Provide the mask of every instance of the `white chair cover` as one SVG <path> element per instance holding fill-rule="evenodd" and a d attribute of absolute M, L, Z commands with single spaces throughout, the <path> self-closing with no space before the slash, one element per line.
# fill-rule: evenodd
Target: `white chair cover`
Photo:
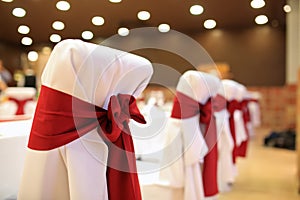
<path fill-rule="evenodd" d="M 62 41 L 55 46 L 43 72 L 41 81 L 43 85 L 70 95 L 103 108 L 107 109 L 110 97 L 119 93 L 132 95 L 136 97 L 145 89 L 151 77 L 152 71 L 151 63 L 142 57 L 107 47 L 72 39 Z M 81 199 L 108 200 L 106 181 L 106 164 L 108 153 L 108 148 L 95 129 L 80 138 L 68 144 L 49 151 L 39 151 L 28 149 L 26 157 L 24 170 L 18 198 L 19 200 L 62 199 L 83 200 Z"/>
<path fill-rule="evenodd" d="M 10 97 L 20 101 L 33 98 L 32 99 L 32 100 L 26 102 L 24 106 L 24 114 L 29 115 L 33 115 L 35 110 L 36 104 L 35 97 L 36 93 L 36 89 L 35 88 L 27 87 L 8 87 L 3 91 L 3 95 L 8 98 Z M 16 112 L 18 108 L 18 104 L 16 102 L 9 100 L 6 101 L 0 104 L 0 115 L 4 116 L 8 116 L 15 115 Z"/>
<path fill-rule="evenodd" d="M 240 102 L 243 98 L 243 92 L 241 88 L 240 84 L 235 81 L 226 79 L 224 80 L 222 80 L 225 92 L 225 96 L 228 101 L 234 100 L 234 99 Z M 247 139 L 247 135 L 245 129 L 243 120 L 242 116 L 242 112 L 240 110 L 236 110 L 234 113 L 235 128 L 236 138 L 236 145 L 239 146 L 240 146 L 241 143 Z"/>
<path fill-rule="evenodd" d="M 200 114 L 193 117 L 185 119 L 180 119 L 170 118 L 166 128 L 166 139 L 162 169 L 160 173 L 160 180 L 171 188 L 174 188 L 174 193 L 178 192 L 178 188 L 182 190 L 181 195 L 176 199 L 195 200 L 204 199 L 204 193 L 203 188 L 201 167 L 200 165 L 208 151 L 208 148 L 205 142 L 199 123 Z M 216 77 L 196 71 L 188 71 L 183 74 L 179 80 L 176 90 L 190 97 L 203 104 L 207 101 L 209 97 L 215 95 L 219 85 Z"/>

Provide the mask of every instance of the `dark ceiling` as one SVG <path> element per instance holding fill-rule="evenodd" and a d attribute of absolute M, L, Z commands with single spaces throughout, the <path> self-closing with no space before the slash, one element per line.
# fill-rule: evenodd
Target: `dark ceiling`
<path fill-rule="evenodd" d="M 250 0 L 160 0 L 124 0 L 120 3 L 112 3 L 107 0 L 67 0 L 71 4 L 71 8 L 68 12 L 56 10 L 55 4 L 59 0 L 15 0 L 10 3 L 0 1 L 0 41 L 14 45 L 20 45 L 20 41 L 23 36 L 17 32 L 18 26 L 22 24 L 28 25 L 31 29 L 29 35 L 33 40 L 33 45 L 44 43 L 50 43 L 49 36 L 53 33 L 59 33 L 63 39 L 68 38 L 80 38 L 82 30 L 89 30 L 93 31 L 95 37 L 108 37 L 117 33 L 117 29 L 121 26 L 126 26 L 129 28 L 148 26 L 157 26 L 161 23 L 169 23 L 172 29 L 185 33 L 190 34 L 197 32 L 205 31 L 203 27 L 203 22 L 210 17 L 217 21 L 217 28 L 222 28 L 237 29 L 246 27 L 257 26 L 254 22 L 255 15 L 264 14 L 268 16 L 269 20 L 268 24 L 274 26 L 285 27 L 285 14 L 282 8 L 285 4 L 285 0 L 265 0 L 266 4 L 263 8 L 257 9 L 250 8 Z M 200 4 L 205 8 L 204 13 L 195 17 L 189 13 L 189 7 L 195 4 Z M 14 7 L 23 7 L 28 12 L 24 18 L 14 17 L 11 13 Z M 151 14 L 151 18 L 145 22 L 138 20 L 136 16 L 139 10 L 148 10 Z M 91 18 L 96 15 L 102 16 L 106 19 L 104 26 L 94 26 L 91 22 Z M 65 22 L 65 29 L 61 31 L 53 30 L 51 26 L 54 20 L 59 20 Z"/>

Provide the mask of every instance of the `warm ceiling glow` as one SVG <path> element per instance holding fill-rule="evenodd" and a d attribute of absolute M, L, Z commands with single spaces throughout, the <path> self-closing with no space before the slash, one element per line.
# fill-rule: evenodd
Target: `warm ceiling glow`
<path fill-rule="evenodd" d="M 61 36 L 57 34 L 52 34 L 50 37 L 50 41 L 56 43 L 61 41 Z"/>
<path fill-rule="evenodd" d="M 168 24 L 161 24 L 158 26 L 158 30 L 163 33 L 171 31 L 170 30 L 170 25 Z"/>
<path fill-rule="evenodd" d="M 35 51 L 30 51 L 27 56 L 29 61 L 30 61 L 34 62 L 38 60 L 38 53 Z"/>
<path fill-rule="evenodd" d="M 109 0 L 110 2 L 115 3 L 119 3 L 123 0 Z"/>
<path fill-rule="evenodd" d="M 138 19 L 142 20 L 146 20 L 150 19 L 150 13 L 147 11 L 140 11 L 140 13 L 139 11 L 137 15 Z"/>
<path fill-rule="evenodd" d="M 292 10 L 290 5 L 284 5 L 283 10 L 287 13 L 291 12 L 291 10 Z"/>
<path fill-rule="evenodd" d="M 21 34 L 28 34 L 30 32 L 30 28 L 28 26 L 24 25 L 20 25 L 18 28 L 18 32 Z"/>
<path fill-rule="evenodd" d="M 216 21 L 211 19 L 207 19 L 209 20 L 205 20 L 204 25 L 205 28 L 208 29 L 212 29 L 216 27 Z"/>
<path fill-rule="evenodd" d="M 13 2 L 13 0 L 2 0 L 0 1 L 7 2 Z"/>
<path fill-rule="evenodd" d="M 250 4 L 252 8 L 257 9 L 261 8 L 265 6 L 265 1 L 263 0 L 252 0 Z"/>
<path fill-rule="evenodd" d="M 89 40 L 93 38 L 94 36 L 94 34 L 90 31 L 83 31 L 81 35 L 83 39 Z"/>
<path fill-rule="evenodd" d="M 66 11 L 70 9 L 70 4 L 66 1 L 60 1 L 56 3 L 56 8 L 62 11 Z"/>
<path fill-rule="evenodd" d="M 118 29 L 118 34 L 121 36 L 127 36 L 129 33 L 129 29 L 124 27 L 122 27 Z"/>
<path fill-rule="evenodd" d="M 33 42 L 31 38 L 29 37 L 23 37 L 21 41 L 22 44 L 28 46 L 32 44 Z"/>
<path fill-rule="evenodd" d="M 199 15 L 203 13 L 204 12 L 204 8 L 200 5 L 194 5 L 190 7 L 190 13 L 193 15 Z"/>
<path fill-rule="evenodd" d="M 265 24 L 268 22 L 268 17 L 264 15 L 259 15 L 255 18 L 255 22 L 260 25 Z"/>
<path fill-rule="evenodd" d="M 100 16 L 96 16 L 92 18 L 92 23 L 97 26 L 99 26 L 103 25 L 105 21 L 103 17 Z"/>
<path fill-rule="evenodd" d="M 63 30 L 65 27 L 64 23 L 60 21 L 55 21 L 55 23 L 54 21 L 52 25 L 53 29 L 58 30 Z"/>
<path fill-rule="evenodd" d="M 52 51 L 50 47 L 46 46 L 44 47 L 43 47 L 41 52 L 46 55 L 50 55 L 51 51 Z"/>
<path fill-rule="evenodd" d="M 22 8 L 14 8 L 12 12 L 13 15 L 17 17 L 24 17 L 26 15 L 26 11 Z"/>

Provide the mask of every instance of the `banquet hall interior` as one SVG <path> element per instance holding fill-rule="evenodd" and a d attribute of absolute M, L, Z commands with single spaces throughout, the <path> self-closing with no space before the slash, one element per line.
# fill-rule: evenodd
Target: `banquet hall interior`
<path fill-rule="evenodd" d="M 169 0 L 157 1 L 145 0 L 141 1 L 127 0 L 90 0 L 86 1 L 64 0 L 0 0 L 0 7 L 0 155 L 0 200 L 31 199 L 20 193 L 26 173 L 25 162 L 32 125 L 43 86 L 56 88 L 59 83 L 55 78 L 81 82 L 78 74 L 91 77 L 84 81 L 101 83 L 99 72 L 86 70 L 87 65 L 100 66 L 108 60 L 97 60 L 97 54 L 103 46 L 125 53 L 133 54 L 150 62 L 153 73 L 147 85 L 136 98 L 137 106 L 147 122 L 145 126 L 133 122 L 129 123 L 135 151 L 135 161 L 142 199 L 199 200 L 203 199 L 234 200 L 245 199 L 300 200 L 300 140 L 296 136 L 300 129 L 300 4 L 298 0 L 187 0 L 183 1 Z M 196 121 L 176 114 L 176 103 L 188 104 L 198 102 L 200 111 Z M 210 146 L 205 133 L 214 120 L 216 139 L 214 146 Z M 202 120 L 208 100 L 211 101 L 210 116 L 211 120 L 208 124 Z M 128 66 L 131 61 L 124 61 L 121 57 L 107 65 Z M 126 75 L 117 73 L 107 78 L 107 85 L 99 85 L 104 88 L 113 80 Z M 213 103 L 218 101 L 216 97 L 222 97 L 223 106 L 219 111 Z M 140 71 L 132 79 L 142 78 L 144 71 Z M 49 80 L 50 75 L 54 77 L 54 81 L 46 84 L 43 79 Z M 78 44 L 87 46 L 85 50 L 76 49 Z M 79 65 L 77 69 L 68 70 L 69 65 Z M 90 44 L 98 44 L 92 52 Z M 209 192 L 215 183 L 215 192 Z M 76 93 L 79 88 L 74 87 L 72 92 Z M 215 152 L 217 157 L 209 157 Z M 57 65 L 51 72 L 52 65 Z M 191 142 L 188 137 L 195 137 Z M 70 49 L 59 49 L 65 46 Z M 65 65 L 58 62 L 65 61 Z"/>

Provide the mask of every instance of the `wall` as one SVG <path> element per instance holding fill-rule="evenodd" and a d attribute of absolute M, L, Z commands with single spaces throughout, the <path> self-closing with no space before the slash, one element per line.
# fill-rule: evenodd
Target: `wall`
<path fill-rule="evenodd" d="M 2 59 L 5 66 L 7 68 L 12 72 L 17 69 L 21 69 L 21 63 L 20 56 L 21 58 L 22 49 L 18 47 L 15 47 L 5 43 L 1 43 L 1 40 L 0 43 L 0 59 Z"/>
<path fill-rule="evenodd" d="M 195 35 L 195 39 L 206 49 L 215 62 L 224 62 L 228 63 L 230 67 L 235 80 L 248 86 L 281 86 L 285 84 L 285 31 L 281 28 L 274 28 L 270 26 L 258 26 L 254 28 L 239 30 L 214 30 Z"/>

